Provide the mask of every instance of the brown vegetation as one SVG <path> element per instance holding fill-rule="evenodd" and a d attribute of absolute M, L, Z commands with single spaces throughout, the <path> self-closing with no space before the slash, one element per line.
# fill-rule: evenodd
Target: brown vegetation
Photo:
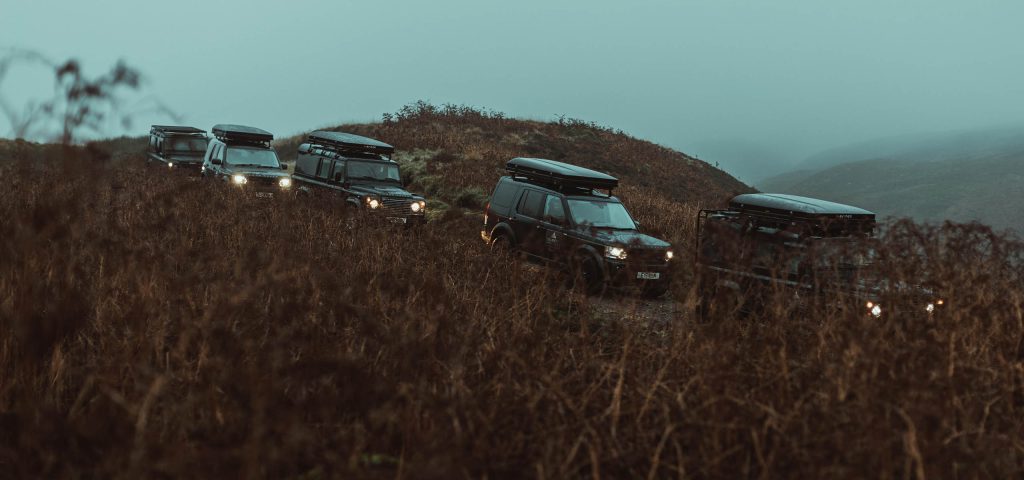
<path fill-rule="evenodd" d="M 518 477 L 1011 478 L 1024 471 L 1024 386 L 1021 245 L 978 226 L 921 227 L 899 223 L 885 235 L 882 266 L 891 278 L 925 282 L 952 294 L 947 310 L 935 317 L 914 314 L 876 319 L 850 313 L 769 311 L 759 318 L 716 318 L 707 325 L 696 324 L 684 307 L 668 322 L 628 322 L 598 318 L 587 300 L 565 294 L 556 278 L 492 258 L 478 239 L 479 217 L 454 208 L 418 232 L 346 229 L 336 210 L 289 199 L 260 203 L 208 185 L 147 172 L 136 159 L 97 160 L 80 151 L 26 151 L 29 159 L 4 159 L 0 173 L 9 186 L 0 192 L 0 470 L 11 477 L 415 477 Z M 489 190 L 508 156 L 530 154 L 528 134 L 497 130 L 491 151 L 456 142 L 460 135 L 491 136 L 491 126 L 446 128 L 444 122 L 399 118 L 359 131 L 394 143 L 412 158 L 412 147 L 432 151 L 421 167 L 437 177 L 446 204 L 467 188 Z M 680 279 L 669 296 L 692 307 L 689 255 L 697 202 L 712 202 L 730 192 L 708 176 L 694 175 L 684 189 L 653 173 L 644 184 L 622 190 L 642 221 L 680 246 Z M 587 160 L 627 179 L 644 178 L 640 159 L 660 157 L 658 168 L 674 155 L 619 139 L 628 162 L 612 164 L 618 155 Z M 603 129 L 537 123 L 538 134 L 566 146 L 565 161 L 581 160 L 561 131 L 579 127 L 582 136 L 621 138 Z M 509 120 L 491 116 L 464 121 L 498 125 Z M 519 151 L 505 141 L 526 134 Z M 538 147 L 537 156 L 550 156 L 556 147 Z"/>

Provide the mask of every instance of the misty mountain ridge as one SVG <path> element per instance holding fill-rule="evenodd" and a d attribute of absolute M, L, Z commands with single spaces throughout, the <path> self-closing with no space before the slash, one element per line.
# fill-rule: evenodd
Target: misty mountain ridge
<path fill-rule="evenodd" d="M 919 221 L 938 222 L 949 220 L 960 222 L 979 221 L 999 229 L 1021 230 L 1024 225 L 1024 127 L 1004 127 L 991 129 L 893 137 L 830 150 L 813 156 L 800 163 L 801 168 L 765 180 L 756 185 L 760 190 L 818 197 L 859 206 L 874 211 L 883 217 L 909 217 Z"/>

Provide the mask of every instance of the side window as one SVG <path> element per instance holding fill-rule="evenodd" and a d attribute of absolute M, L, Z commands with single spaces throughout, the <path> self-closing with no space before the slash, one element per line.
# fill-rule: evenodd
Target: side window
<path fill-rule="evenodd" d="M 302 154 L 297 158 L 295 165 L 295 173 L 300 175 L 315 176 L 318 163 L 318 158 L 307 154 Z"/>
<path fill-rule="evenodd" d="M 212 159 L 220 160 L 222 163 L 224 160 L 224 155 L 225 145 L 221 144 L 216 145 L 212 155 Z"/>
<path fill-rule="evenodd" d="M 503 211 L 512 206 L 516 189 L 512 183 L 503 179 L 498 182 L 490 202 L 493 207 L 499 208 Z"/>
<path fill-rule="evenodd" d="M 158 137 L 156 141 L 156 149 L 158 152 L 162 152 L 163 139 Z"/>
<path fill-rule="evenodd" d="M 345 173 L 345 160 L 337 160 L 334 164 L 331 179 L 335 182 L 341 183 L 344 179 Z"/>
<path fill-rule="evenodd" d="M 149 149 L 152 153 L 156 151 L 156 141 L 157 137 L 151 135 L 149 145 Z"/>
<path fill-rule="evenodd" d="M 562 198 L 554 195 L 546 195 L 546 199 L 544 203 L 543 216 L 544 221 L 552 224 L 561 225 L 565 224 L 565 212 Z"/>
<path fill-rule="evenodd" d="M 527 216 L 538 219 L 541 217 L 541 213 L 542 203 L 545 196 L 543 193 L 532 190 L 526 190 L 520 200 L 517 210 L 520 213 Z"/>
<path fill-rule="evenodd" d="M 328 179 L 332 161 L 328 159 L 324 158 L 325 159 L 321 159 L 320 165 L 317 173 L 317 177 L 323 179 Z"/>

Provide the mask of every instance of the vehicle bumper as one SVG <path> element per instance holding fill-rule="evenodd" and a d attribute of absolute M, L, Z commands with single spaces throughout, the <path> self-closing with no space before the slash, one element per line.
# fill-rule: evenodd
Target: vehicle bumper
<path fill-rule="evenodd" d="M 614 287 L 653 289 L 666 289 L 671 281 L 671 271 L 667 262 L 654 264 L 649 263 L 641 264 L 617 260 L 605 259 L 606 280 L 609 286 Z"/>

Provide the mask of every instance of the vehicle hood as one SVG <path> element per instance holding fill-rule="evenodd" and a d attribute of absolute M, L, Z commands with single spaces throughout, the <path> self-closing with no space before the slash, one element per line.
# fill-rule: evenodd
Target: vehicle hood
<path fill-rule="evenodd" d="M 596 229 L 589 229 L 585 234 L 591 237 L 599 242 L 610 246 L 615 245 L 623 245 L 627 247 L 651 249 L 666 249 L 671 246 L 669 243 L 655 237 L 640 232 L 635 230 L 618 230 Z"/>
<path fill-rule="evenodd" d="M 287 172 L 288 171 L 269 168 L 241 167 L 235 167 L 231 169 L 231 174 L 241 174 L 247 177 L 262 178 L 276 178 L 291 177 Z"/>
<path fill-rule="evenodd" d="M 364 195 L 373 195 L 381 197 L 408 199 L 421 199 L 422 197 L 411 193 L 399 186 L 384 184 L 352 184 L 349 189 L 356 193 Z"/>

